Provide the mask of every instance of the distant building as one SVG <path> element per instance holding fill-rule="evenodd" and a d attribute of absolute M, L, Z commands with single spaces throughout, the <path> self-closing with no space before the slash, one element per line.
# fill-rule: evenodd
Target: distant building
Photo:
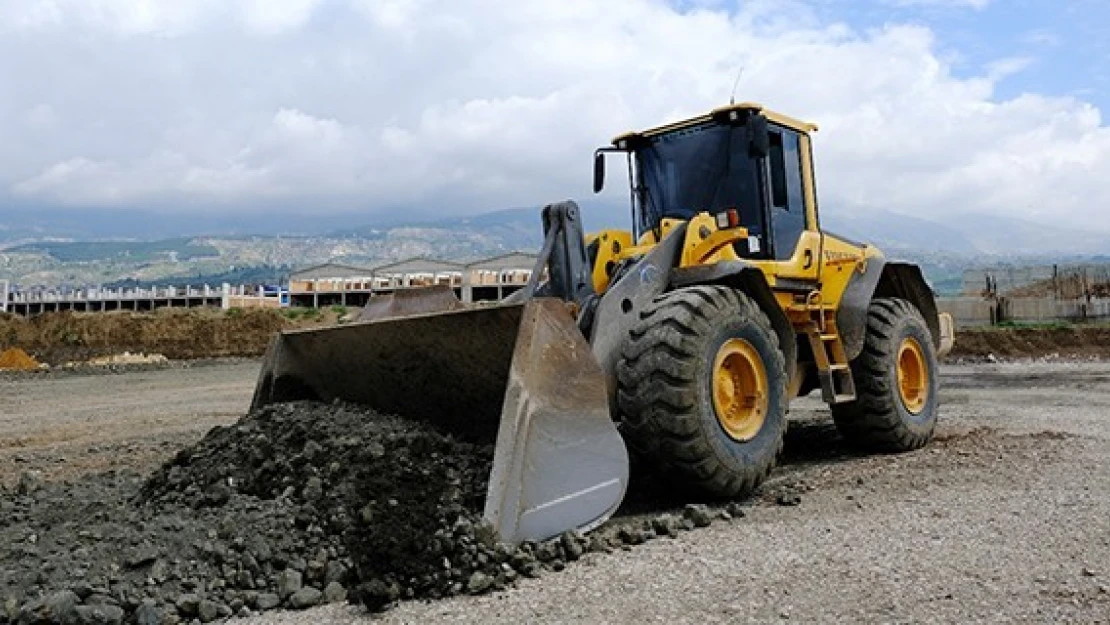
<path fill-rule="evenodd" d="M 401 289 L 435 285 L 449 285 L 463 302 L 498 301 L 526 285 L 537 259 L 536 255 L 523 252 L 513 252 L 465 263 L 419 257 L 406 259 L 369 268 L 337 263 L 325 263 L 298 270 L 290 274 L 289 287 L 290 306 L 317 307 L 337 305 L 362 306 L 373 295 L 389 293 Z"/>

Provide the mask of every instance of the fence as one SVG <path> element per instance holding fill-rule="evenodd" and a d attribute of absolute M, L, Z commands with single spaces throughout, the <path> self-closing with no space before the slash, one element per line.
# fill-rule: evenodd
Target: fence
<path fill-rule="evenodd" d="M 161 308 L 186 308 L 209 307 L 219 308 L 244 307 L 279 307 L 287 303 L 288 295 L 287 291 L 268 290 L 261 287 L 224 284 L 218 287 L 204 286 L 137 288 L 35 289 L 23 291 L 9 289 L 4 282 L 0 282 L 0 311 L 26 316 L 58 311 L 99 312 L 122 310 L 149 311 Z"/>
<path fill-rule="evenodd" d="M 937 299 L 938 310 L 951 314 L 957 326 L 964 327 L 995 325 L 1005 322 L 1028 323 L 1047 323 L 1056 321 L 1079 322 L 1110 320 L 1110 298 L 1070 299 L 1001 297 L 997 298 L 963 297 L 946 297 Z"/>

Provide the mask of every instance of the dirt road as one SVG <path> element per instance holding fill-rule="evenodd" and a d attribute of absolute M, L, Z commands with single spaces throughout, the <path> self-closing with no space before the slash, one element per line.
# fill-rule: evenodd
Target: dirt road
<path fill-rule="evenodd" d="M 272 613 L 241 622 L 260 623 L 451 622 L 972 622 L 1110 622 L 1110 363 L 949 365 L 944 372 L 944 404 L 938 441 L 921 452 L 897 456 L 858 456 L 841 446 L 820 404 L 807 397 L 793 410 L 786 462 L 743 518 L 613 554 L 591 554 L 561 573 L 525 581 L 509 592 L 422 604 L 409 602 L 377 618 L 345 606 L 330 606 L 299 613 Z M 246 407 L 258 365 L 243 363 L 118 375 L 0 380 L 5 409 L 0 414 L 0 477 L 31 467 L 62 477 L 108 466 L 148 467 L 215 424 L 233 421 Z M 798 506 L 778 505 L 783 494 L 801 496 Z"/>
<path fill-rule="evenodd" d="M 65 373 L 7 374 L 0 376 L 0 482 L 11 482 L 27 468 L 42 470 L 48 479 L 72 477 L 91 471 L 127 467 L 145 470 L 159 464 L 183 445 L 195 441 L 213 426 L 236 421 L 248 408 L 259 366 L 255 361 L 213 362 L 115 374 L 106 371 L 95 375 Z"/>

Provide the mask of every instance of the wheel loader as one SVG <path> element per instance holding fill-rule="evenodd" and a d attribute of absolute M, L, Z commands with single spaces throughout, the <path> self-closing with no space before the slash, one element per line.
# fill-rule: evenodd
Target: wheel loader
<path fill-rule="evenodd" d="M 450 293 L 411 290 L 371 302 L 358 322 L 332 328 L 282 332 L 268 347 L 252 406 L 302 399 L 341 400 L 431 423 L 463 439 L 495 445 L 484 516 L 505 542 L 545 539 L 569 530 L 587 531 L 606 521 L 620 505 L 628 483 L 630 456 L 664 482 L 712 498 L 738 498 L 752 492 L 770 473 L 782 449 L 790 400 L 819 389 L 842 436 L 856 446 L 884 452 L 908 451 L 925 445 L 933 435 L 938 409 L 938 360 L 953 344 L 952 318 L 938 313 L 933 294 L 917 266 L 886 260 L 877 248 L 826 232 L 820 227 L 811 139 L 817 127 L 750 103 L 729 105 L 694 118 L 621 136 L 594 154 L 594 192 L 604 185 L 607 156 L 624 155 L 630 182 L 632 227 L 584 235 L 579 207 L 571 201 L 550 205 L 541 212 L 544 242 L 528 285 L 496 306 L 462 306 Z"/>

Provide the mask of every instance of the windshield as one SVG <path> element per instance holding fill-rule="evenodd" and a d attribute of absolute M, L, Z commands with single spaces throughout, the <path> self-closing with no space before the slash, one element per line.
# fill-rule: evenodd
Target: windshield
<path fill-rule="evenodd" d="M 638 233 L 657 228 L 662 218 L 688 219 L 702 211 L 714 213 L 731 208 L 739 209 L 742 224 L 755 236 L 763 234 L 757 160 L 749 156 L 747 132 L 744 127 L 707 123 L 702 125 L 649 138 L 648 145 L 636 150 L 640 186 L 637 190 L 638 202 Z"/>

